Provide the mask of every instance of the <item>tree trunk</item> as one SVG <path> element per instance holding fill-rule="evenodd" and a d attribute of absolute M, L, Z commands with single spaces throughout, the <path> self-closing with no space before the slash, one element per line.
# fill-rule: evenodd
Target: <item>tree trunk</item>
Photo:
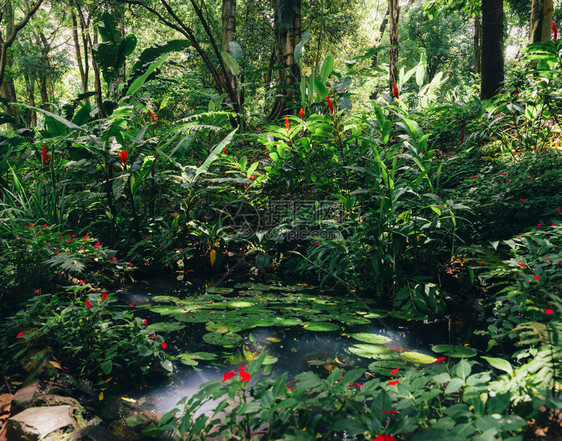
<path fill-rule="evenodd" d="M 392 87 L 392 83 L 398 84 L 399 71 L 398 70 L 398 47 L 399 25 L 399 17 L 400 11 L 399 0 L 388 0 L 389 26 L 389 43 L 391 46 L 389 54 L 390 58 L 389 63 L 389 85 L 391 96 L 393 92 Z"/>
<path fill-rule="evenodd" d="M 478 15 L 474 20 L 474 72 L 476 75 L 480 75 L 482 71 L 481 63 L 482 61 L 482 31 L 481 20 Z"/>
<path fill-rule="evenodd" d="M 222 50 L 229 53 L 229 48 L 228 43 L 234 39 L 234 35 L 236 31 L 236 0 L 222 0 L 222 37 L 221 41 L 222 45 Z"/>
<path fill-rule="evenodd" d="M 27 93 L 28 99 L 28 104 L 31 106 L 36 107 L 35 98 L 35 82 L 33 78 L 30 78 L 28 74 L 24 72 L 24 76 L 25 88 Z M 27 109 L 25 113 L 25 121 L 27 127 L 36 127 L 37 123 L 37 119 L 35 111 L 31 109 Z"/>
<path fill-rule="evenodd" d="M 301 0 L 276 0 L 276 4 L 274 22 L 275 44 L 275 64 L 283 68 L 276 72 L 276 85 L 278 89 L 272 108 L 267 118 L 270 121 L 277 119 L 286 114 L 292 113 L 288 107 L 288 103 L 295 94 L 295 85 L 300 82 L 300 69 L 294 59 L 294 50 L 301 38 Z"/>
<path fill-rule="evenodd" d="M 530 43 L 546 41 L 551 40 L 552 31 L 553 9 L 553 0 L 532 0 L 531 10 L 530 33 Z"/>
<path fill-rule="evenodd" d="M 82 60 L 80 41 L 78 33 L 78 24 L 76 15 L 74 11 L 71 11 L 73 40 L 75 49 L 75 56 L 79 70 L 81 80 L 82 88 L 82 92 L 85 93 L 88 91 L 88 81 L 87 74 L 84 67 Z M 84 53 L 87 58 L 87 49 L 88 48 L 84 47 Z"/>
<path fill-rule="evenodd" d="M 496 95 L 500 90 L 503 84 L 504 78 L 504 62 L 503 39 L 503 0 L 482 0 L 482 61 L 481 92 L 481 99 L 489 99 Z"/>

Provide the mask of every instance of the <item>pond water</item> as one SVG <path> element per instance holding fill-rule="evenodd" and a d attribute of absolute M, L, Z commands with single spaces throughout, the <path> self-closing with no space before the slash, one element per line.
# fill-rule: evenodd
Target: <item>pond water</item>
<path fill-rule="evenodd" d="M 141 289 L 134 287 L 124 292 L 124 301 L 135 306 L 136 315 L 147 319 L 148 330 L 166 341 L 166 351 L 174 356 L 173 371 L 167 379 L 151 385 L 137 385 L 124 394 L 122 390 L 115 396 L 121 396 L 129 409 L 136 411 L 149 411 L 161 414 L 175 407 L 179 400 L 196 392 L 202 383 L 219 377 L 225 372 L 266 353 L 265 374 L 289 372 L 289 378 L 308 369 L 326 375 L 337 367 L 344 370 L 360 367 L 368 369 L 367 375 L 388 375 L 392 369 L 435 362 L 440 354 L 432 349 L 432 344 L 454 344 L 458 337 L 458 324 L 450 320 L 428 321 L 422 316 L 379 310 L 375 300 L 362 298 L 351 293 L 336 293 L 305 285 L 282 286 L 246 283 L 227 287 L 207 287 L 195 294 L 183 289 L 172 289 L 162 286 L 154 290 L 151 286 Z"/>

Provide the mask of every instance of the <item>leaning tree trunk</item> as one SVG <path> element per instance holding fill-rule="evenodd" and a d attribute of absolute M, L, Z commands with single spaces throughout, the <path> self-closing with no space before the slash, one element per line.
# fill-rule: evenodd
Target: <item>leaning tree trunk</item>
<path fill-rule="evenodd" d="M 532 43 L 551 40 L 553 12 L 553 0 L 533 0 L 531 8 L 530 35 L 530 43 Z"/>
<path fill-rule="evenodd" d="M 399 75 L 398 68 L 398 47 L 399 25 L 399 17 L 400 11 L 399 0 L 388 0 L 389 28 L 389 43 L 391 46 L 389 54 L 390 58 L 389 61 L 389 85 L 391 94 L 392 96 L 393 90 L 392 83 L 398 84 L 398 79 Z"/>
<path fill-rule="evenodd" d="M 276 82 L 277 90 L 276 97 L 271 110 L 266 120 L 272 121 L 292 112 L 288 105 L 295 94 L 295 87 L 300 81 L 300 69 L 294 58 L 294 50 L 301 38 L 301 0 L 277 0 L 276 3 L 274 23 L 275 43 L 275 64 L 283 68 L 276 71 Z"/>
<path fill-rule="evenodd" d="M 490 99 L 498 93 L 503 85 L 504 77 L 503 25 L 503 0 L 482 0 L 482 56 L 481 99 Z"/>

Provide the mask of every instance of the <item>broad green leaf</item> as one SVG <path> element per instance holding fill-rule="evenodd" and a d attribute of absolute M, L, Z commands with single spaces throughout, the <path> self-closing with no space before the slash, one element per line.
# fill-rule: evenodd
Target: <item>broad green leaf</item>
<path fill-rule="evenodd" d="M 294 60 L 296 64 L 300 66 L 301 61 L 303 52 L 304 46 L 310 39 L 311 38 L 311 34 L 310 29 L 307 29 L 304 34 L 302 39 L 297 45 L 294 50 Z"/>
<path fill-rule="evenodd" d="M 126 96 L 131 96 L 139 89 L 143 86 L 147 79 L 152 73 L 156 69 L 162 65 L 167 59 L 167 55 L 157 61 L 152 63 L 144 74 L 138 77 L 130 86 L 125 95 Z"/>
<path fill-rule="evenodd" d="M 483 356 L 481 357 L 486 360 L 493 367 L 508 373 L 511 375 L 513 374 L 513 369 L 509 361 L 503 359 L 491 357 Z"/>
<path fill-rule="evenodd" d="M 225 63 L 228 67 L 233 75 L 237 77 L 240 75 L 240 67 L 238 63 L 229 53 L 225 51 L 221 51 L 221 55 Z"/>

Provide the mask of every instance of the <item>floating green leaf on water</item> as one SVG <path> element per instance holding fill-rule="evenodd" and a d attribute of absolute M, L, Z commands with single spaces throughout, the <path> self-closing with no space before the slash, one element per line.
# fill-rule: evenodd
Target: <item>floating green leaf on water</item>
<path fill-rule="evenodd" d="M 336 323 L 320 322 L 304 322 L 302 325 L 306 330 L 318 332 L 324 332 L 335 331 L 340 329 L 339 325 L 335 324 Z"/>
<path fill-rule="evenodd" d="M 366 358 L 379 359 L 390 359 L 397 358 L 398 354 L 390 349 L 381 346 L 369 344 L 358 344 L 348 347 L 346 350 L 350 353 Z"/>
<path fill-rule="evenodd" d="M 174 319 L 181 322 L 192 323 L 205 323 L 213 319 L 213 316 L 207 312 L 203 313 L 187 314 L 177 314 L 173 316 Z"/>
<path fill-rule="evenodd" d="M 276 317 L 274 323 L 272 323 L 276 326 L 282 326 L 289 327 L 298 325 L 302 324 L 302 320 L 299 318 L 286 318 Z"/>
<path fill-rule="evenodd" d="M 166 295 L 159 295 L 151 297 L 151 301 L 160 303 L 169 302 L 175 303 L 181 301 L 178 297 Z"/>
<path fill-rule="evenodd" d="M 388 316 L 388 313 L 384 312 L 376 311 L 372 311 L 374 312 L 370 312 L 364 315 L 365 318 L 374 319 L 380 318 L 384 318 Z"/>
<path fill-rule="evenodd" d="M 251 307 L 255 305 L 255 303 L 249 301 L 239 300 L 233 300 L 225 302 L 224 301 L 223 305 L 229 308 L 247 308 Z"/>
<path fill-rule="evenodd" d="M 217 332 L 221 334 L 225 334 L 229 332 L 238 332 L 244 328 L 230 324 L 220 323 L 210 323 L 206 325 L 206 329 L 209 331 L 213 332 Z"/>
<path fill-rule="evenodd" d="M 392 339 L 388 337 L 383 335 L 378 334 L 366 333 L 353 333 L 355 334 L 351 334 L 351 337 L 357 340 L 368 343 L 375 344 L 383 344 L 388 342 Z"/>
<path fill-rule="evenodd" d="M 407 366 L 405 362 L 400 360 L 378 360 L 369 364 L 368 368 L 371 373 L 377 373 L 386 375 L 390 375 L 390 372 L 394 369 L 399 368 L 401 369 Z"/>
<path fill-rule="evenodd" d="M 185 328 L 185 324 L 180 323 L 176 322 L 156 322 L 158 323 L 153 323 L 148 326 L 151 331 L 156 332 L 171 332 L 180 330 L 184 328 Z"/>
<path fill-rule="evenodd" d="M 233 288 L 221 287 L 207 287 L 206 289 L 207 293 L 214 294 L 218 294 L 231 293 L 235 290 Z"/>
<path fill-rule="evenodd" d="M 404 352 L 400 354 L 401 357 L 409 361 L 412 361 L 416 363 L 426 364 L 430 364 L 436 362 L 436 358 L 432 356 L 418 352 L 413 351 L 411 352 Z"/>
<path fill-rule="evenodd" d="M 196 366 L 200 363 L 195 359 L 194 360 L 193 354 L 189 353 L 182 353 L 177 356 L 178 359 L 184 364 L 188 366 Z"/>
<path fill-rule="evenodd" d="M 204 335 L 203 334 L 203 339 L 206 343 L 219 346 L 223 346 L 227 347 L 236 345 L 242 341 L 242 337 L 238 334 L 230 332 L 223 334 L 216 332 L 210 332 Z"/>
<path fill-rule="evenodd" d="M 475 356 L 477 353 L 477 351 L 473 349 L 468 347 L 451 345 L 443 344 L 445 345 L 436 345 L 432 347 L 432 350 L 437 353 L 441 353 L 445 355 L 450 357 L 463 358 L 469 358 Z"/>
<path fill-rule="evenodd" d="M 162 306 L 164 305 L 157 306 L 147 305 L 146 308 L 151 310 L 149 311 L 162 315 L 170 315 L 187 312 L 190 310 L 188 310 L 178 306 Z"/>

